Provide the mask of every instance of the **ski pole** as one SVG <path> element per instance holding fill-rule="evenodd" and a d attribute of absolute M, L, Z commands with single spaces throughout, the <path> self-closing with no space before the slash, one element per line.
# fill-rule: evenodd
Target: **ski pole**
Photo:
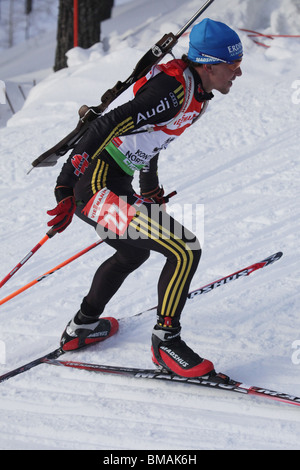
<path fill-rule="evenodd" d="M 50 229 L 47 233 L 39 242 L 35 247 L 33 247 L 31 251 L 13 268 L 4 278 L 0 283 L 0 288 L 21 268 L 33 255 L 33 254 L 37 252 L 46 241 L 54 236 L 56 232 L 52 229 Z"/>
<path fill-rule="evenodd" d="M 60 264 L 58 265 L 54 268 L 48 271 L 41 276 L 32 281 L 1 300 L 0 301 L 0 305 L 4 304 L 5 303 L 18 295 L 31 287 L 44 279 L 53 273 L 70 263 L 81 256 L 100 244 L 103 243 L 103 240 L 98 240 L 98 241 L 94 243 L 78 253 L 74 255 Z"/>

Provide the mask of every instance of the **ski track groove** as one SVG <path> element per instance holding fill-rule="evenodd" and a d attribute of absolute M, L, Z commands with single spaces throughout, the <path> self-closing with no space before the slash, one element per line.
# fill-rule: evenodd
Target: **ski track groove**
<path fill-rule="evenodd" d="M 284 449 L 296 444 L 295 437 L 299 423 L 290 407 L 283 409 L 276 404 L 266 404 L 252 397 L 234 397 L 220 391 L 207 391 L 201 387 L 198 393 L 191 385 L 185 393 L 185 384 L 155 384 L 155 388 L 147 385 L 147 381 L 96 374 L 82 371 L 58 371 L 53 376 L 49 376 L 51 365 L 43 371 L 32 372 L 30 378 L 20 379 L 14 389 L 7 387 L 12 398 L 6 400 L 6 407 L 1 412 L 3 419 L 10 418 L 7 433 L 12 435 L 18 428 L 18 441 L 46 447 L 58 446 L 51 437 L 54 426 L 56 430 L 55 441 L 59 440 L 61 448 L 79 448 L 102 449 L 107 448 L 112 433 L 118 449 L 127 448 L 125 434 L 129 437 L 132 433 L 141 437 L 135 448 L 151 448 L 151 432 L 155 430 L 159 423 L 161 434 L 164 438 L 161 449 L 172 449 L 172 440 L 182 439 L 182 449 L 201 449 L 201 436 L 205 434 L 205 447 L 209 445 L 211 449 L 229 449 L 237 446 L 233 444 L 239 435 L 240 449 L 247 448 L 247 439 L 255 432 L 254 448 L 263 448 L 266 435 L 266 428 L 276 428 L 278 432 L 285 431 L 280 446 Z M 169 414 L 168 423 L 161 422 L 161 408 L 157 403 L 168 403 Z M 268 442 L 268 448 L 278 448 L 278 440 Z M 228 422 L 235 426 L 228 434 Z M 148 431 L 144 433 L 144 422 L 146 418 Z M 89 434 L 91 428 L 96 430 L 94 437 Z M 242 421 L 247 417 L 247 431 Z M 31 424 L 29 428 L 21 424 L 25 421 Z M 71 440 L 65 438 L 68 433 L 73 436 Z M 56 389 L 58 377 L 61 388 Z M 233 412 L 238 404 L 239 413 Z M 172 405 L 168 402 L 172 392 Z M 39 385 L 42 378 L 45 386 Z M 32 387 L 36 392 L 32 398 Z M 261 422 L 261 432 L 257 431 Z M 124 419 L 119 420 L 120 413 Z M 68 419 L 72 415 L 72 422 Z M 224 430 L 224 437 L 220 439 Z M 248 403 L 249 398 L 253 403 Z M 39 438 L 40 433 L 44 438 Z"/>

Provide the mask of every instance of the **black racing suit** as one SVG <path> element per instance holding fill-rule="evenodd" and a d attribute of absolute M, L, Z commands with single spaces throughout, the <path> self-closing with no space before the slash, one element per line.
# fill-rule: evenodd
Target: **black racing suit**
<path fill-rule="evenodd" d="M 89 291 L 81 305 L 81 310 L 85 315 L 98 316 L 103 312 L 106 305 L 119 288 L 127 276 L 147 260 L 152 250 L 165 255 L 166 261 L 158 282 L 158 321 L 160 325 L 177 326 L 186 300 L 190 283 L 200 260 L 201 250 L 199 242 L 194 235 L 163 210 L 153 211 L 152 203 L 144 202 L 142 211 L 137 212 L 124 235 L 110 235 L 110 231 L 98 225 L 97 232 L 116 252 L 99 267 L 95 274 Z M 146 124 L 163 123 L 172 119 L 178 112 L 178 103 L 174 97 L 178 96 L 179 84 L 177 79 L 164 73 L 159 73 L 139 89 L 134 99 L 105 114 L 93 122 L 64 165 L 57 181 L 57 186 L 73 187 L 76 200 L 80 202 L 75 213 L 86 222 L 97 226 L 82 213 L 82 207 L 100 190 L 107 188 L 118 196 L 127 197 L 127 201 L 131 206 L 138 201 L 132 186 L 133 177 L 125 172 L 110 155 L 103 144 L 108 142 L 108 137 L 118 135 L 118 124 L 129 119 L 135 123 L 134 132 Z M 157 170 L 158 153 L 140 173 L 140 184 L 141 194 L 147 197 L 153 196 L 159 188 L 159 182 Z M 194 95 L 197 101 L 202 102 L 209 100 L 214 95 L 204 92 L 199 75 L 192 69 L 195 84 Z M 150 115 L 147 111 L 156 107 L 171 92 L 173 98 L 172 105 L 159 114 Z M 96 157 L 86 162 L 82 157 L 96 155 Z M 143 119 L 137 124 L 139 114 L 142 113 Z"/>

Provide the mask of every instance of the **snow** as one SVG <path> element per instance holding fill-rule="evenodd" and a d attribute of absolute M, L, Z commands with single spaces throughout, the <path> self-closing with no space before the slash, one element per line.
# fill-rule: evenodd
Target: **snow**
<path fill-rule="evenodd" d="M 169 207 L 181 218 L 183 204 L 204 205 L 204 237 L 199 226 L 204 253 L 192 284 L 193 289 L 265 258 L 278 251 L 283 251 L 284 257 L 275 264 L 206 295 L 187 302 L 182 318 L 182 336 L 195 350 L 215 363 L 217 369 L 240 381 L 300 396 L 300 293 L 300 280 L 299 131 L 300 39 L 276 39 L 269 50 L 255 45 L 244 31 L 240 33 L 245 49 L 242 77 L 236 80 L 229 95 L 216 94 L 205 116 L 160 157 L 160 179 L 167 191 L 177 190 L 178 194 Z M 278 403 L 185 385 L 138 380 L 41 365 L 0 385 L 1 449 L 120 450 L 235 450 L 240 449 L 299 450 L 300 420 L 299 408 Z M 102 25 L 102 41 L 87 51 L 76 49 L 69 52 L 69 67 L 56 73 L 52 69 L 55 47 L 55 2 L 38 2 L 51 5 L 48 16 L 42 15 L 38 35 L 2 50 L 0 60 L 0 79 L 10 83 L 39 82 L 31 91 L 22 108 L 13 116 L 6 106 L 0 104 L 1 258 L 1 280 L 47 232 L 47 210 L 55 206 L 53 190 L 63 157 L 54 168 L 34 170 L 27 176 L 31 162 L 76 126 L 78 109 L 82 104 L 97 105 L 104 91 L 129 75 L 140 56 L 167 31 L 176 32 L 199 8 L 199 1 L 126 0 L 118 3 L 111 18 Z M 98 265 L 112 253 L 112 248 L 102 245 L 1 306 L 0 339 L 0 375 L 56 348 L 65 325 L 77 310 Z M 164 260 L 154 253 L 143 268 L 131 275 L 111 302 L 106 313 L 121 319 L 119 333 L 101 345 L 66 355 L 66 359 L 114 365 L 151 367 L 150 338 L 155 319 L 154 311 L 132 318 L 133 314 L 156 305 L 156 285 Z M 255 2 L 240 0 L 213 3 L 205 15 L 236 28 L 254 29 L 263 33 L 298 34 L 300 2 L 293 0 Z M 46 243 L 0 291 L 3 298 L 94 242 L 98 235 L 76 218 L 69 228 Z M 187 49 L 188 39 L 186 35 L 173 50 L 178 58 Z"/>

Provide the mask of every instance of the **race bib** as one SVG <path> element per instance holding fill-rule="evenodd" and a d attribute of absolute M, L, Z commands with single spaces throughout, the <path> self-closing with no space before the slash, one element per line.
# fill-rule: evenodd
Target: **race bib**
<path fill-rule="evenodd" d="M 105 187 L 94 195 L 86 205 L 82 211 L 83 214 L 95 222 L 110 230 L 120 236 L 124 234 L 130 222 L 136 214 L 136 210 L 123 199 L 120 198 L 114 193 Z"/>

